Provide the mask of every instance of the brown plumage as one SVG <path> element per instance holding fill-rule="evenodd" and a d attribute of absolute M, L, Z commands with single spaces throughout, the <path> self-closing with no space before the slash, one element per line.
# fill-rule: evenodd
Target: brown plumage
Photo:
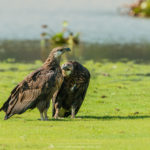
<path fill-rule="evenodd" d="M 90 74 L 88 70 L 79 63 L 75 61 L 69 61 L 62 66 L 62 70 L 64 78 L 63 84 L 62 85 L 56 97 L 53 97 L 53 114 L 54 118 L 63 117 L 68 117 L 70 114 L 73 119 L 78 112 L 80 108 L 85 97 L 86 92 L 89 84 L 90 78 Z"/>
<path fill-rule="evenodd" d="M 15 114 L 21 114 L 27 110 L 28 109 L 34 109 L 36 106 L 39 110 L 41 115 L 41 120 L 46 120 L 48 119 L 47 115 L 47 111 L 49 107 L 50 103 L 50 99 L 51 99 L 54 93 L 58 92 L 59 89 L 63 81 L 62 71 L 61 70 L 60 65 L 60 61 L 61 55 L 67 51 L 71 51 L 70 50 L 69 48 L 58 47 L 54 49 L 53 49 L 50 54 L 49 56 L 43 65 L 43 66 L 38 69 L 30 74 L 12 90 L 11 94 L 8 99 L 3 105 L 0 110 L 1 111 L 2 110 L 6 113 L 5 118 L 5 120 L 9 118 Z"/>

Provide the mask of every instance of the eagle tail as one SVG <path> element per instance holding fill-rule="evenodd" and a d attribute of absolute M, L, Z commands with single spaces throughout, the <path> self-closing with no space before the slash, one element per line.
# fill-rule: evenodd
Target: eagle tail
<path fill-rule="evenodd" d="M 54 117 L 56 109 L 55 111 L 55 99 L 56 98 L 52 97 L 52 117 Z"/>
<path fill-rule="evenodd" d="M 8 102 L 5 102 L 1 108 L 0 107 L 0 111 L 2 111 L 6 112 L 8 107 Z"/>
<path fill-rule="evenodd" d="M 5 105 L 4 105 L 0 108 L 0 112 L 3 111 L 5 111 Z"/>
<path fill-rule="evenodd" d="M 15 114 L 10 114 L 12 113 L 8 114 L 6 112 L 5 118 L 4 116 L 4 120 L 8 120 L 10 117 L 14 115 Z"/>
<path fill-rule="evenodd" d="M 55 108 L 56 107 L 52 106 L 52 117 L 54 117 L 55 113 Z"/>
<path fill-rule="evenodd" d="M 5 115 L 4 120 L 7 120 L 9 118 L 8 115 Z"/>
<path fill-rule="evenodd" d="M 0 110 L 1 112 L 3 109 L 3 107 L 1 107 Z"/>
<path fill-rule="evenodd" d="M 5 111 L 5 109 L 3 105 L 0 109 L 0 113 L 2 111 Z M 6 114 L 4 118 L 4 120 L 8 120 L 6 119 L 11 118 Z"/>

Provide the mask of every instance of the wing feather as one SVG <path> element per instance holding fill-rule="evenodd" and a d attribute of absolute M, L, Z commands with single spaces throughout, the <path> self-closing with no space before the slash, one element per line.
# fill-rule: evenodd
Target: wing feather
<path fill-rule="evenodd" d="M 7 105 L 7 109 L 5 109 L 7 115 L 18 114 L 25 112 L 27 109 L 35 107 L 37 102 L 42 95 L 50 93 L 51 89 L 55 83 L 55 72 L 53 71 L 46 72 L 42 72 L 42 70 L 38 70 L 28 76 L 18 85 L 16 87 L 14 90 L 13 89 L 9 98 L 6 102 L 8 106 Z M 5 103 L 3 106 L 6 105 Z"/>

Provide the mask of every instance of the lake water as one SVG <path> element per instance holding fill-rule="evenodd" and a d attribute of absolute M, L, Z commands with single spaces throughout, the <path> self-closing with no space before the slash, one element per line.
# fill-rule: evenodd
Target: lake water
<path fill-rule="evenodd" d="M 150 29 L 150 19 L 143 19 L 135 18 L 125 15 L 120 15 L 117 9 L 121 6 L 125 4 L 131 3 L 135 0 L 11 0 L 0 0 L 0 40 L 7 39 L 39 39 L 42 31 L 41 26 L 43 24 L 47 24 L 55 32 L 61 31 L 61 24 L 63 20 L 67 20 L 69 23 L 69 27 L 72 31 L 76 32 L 80 31 L 82 41 L 90 42 L 107 43 L 137 43 L 145 41 L 148 42 L 150 41 L 150 37 L 149 33 Z"/>
<path fill-rule="evenodd" d="M 117 44 L 113 43 L 113 44 L 108 43 L 106 44 L 86 43 L 82 43 L 79 45 L 74 47 L 74 48 L 71 53 L 68 53 L 67 56 L 63 56 L 63 58 L 67 58 L 66 57 L 70 60 L 76 60 L 80 62 L 84 61 L 85 60 L 92 60 L 96 62 L 100 62 L 105 60 L 112 61 L 122 61 L 124 62 L 129 61 L 133 61 L 136 63 L 150 63 L 150 43 L 137 43 L 121 44 Z M 0 61 L 3 61 L 8 59 L 9 58 L 13 59 L 17 62 L 33 62 L 40 59 L 44 61 L 47 57 L 49 54 L 51 48 L 52 50 L 52 46 L 43 50 L 44 49 L 40 49 L 40 41 L 35 41 L 30 40 L 18 41 L 12 40 L 14 41 L 6 41 L 0 42 Z M 55 46 L 53 46 L 53 47 L 57 47 Z"/>
<path fill-rule="evenodd" d="M 84 44 L 83 43 L 77 48 L 75 48 L 76 58 L 80 58 L 84 60 L 89 60 L 100 61 L 103 59 L 108 59 L 112 61 L 116 61 L 122 59 L 127 59 L 135 61 L 135 60 L 148 61 L 150 60 L 150 33 L 149 35 L 150 27 L 150 19 L 142 18 L 137 18 L 131 17 L 127 15 L 122 15 L 118 12 L 118 8 L 119 8 L 125 4 L 130 4 L 135 0 L 11 0 L 0 0 L 0 61 L 10 58 L 15 58 L 16 61 L 34 61 L 43 57 L 41 53 L 40 46 L 40 35 L 43 31 L 40 25 L 47 24 L 54 33 L 61 31 L 62 27 L 62 22 L 66 19 L 69 23 L 69 29 L 74 32 L 81 32 L 81 40 Z M 48 55 L 49 51 L 48 49 L 44 55 Z"/>

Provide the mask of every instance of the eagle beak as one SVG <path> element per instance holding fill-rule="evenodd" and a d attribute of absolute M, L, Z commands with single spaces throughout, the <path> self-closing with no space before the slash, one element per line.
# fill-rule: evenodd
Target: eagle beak
<path fill-rule="evenodd" d="M 62 68 L 63 70 L 67 70 L 68 67 L 65 65 L 63 65 Z"/>
<path fill-rule="evenodd" d="M 65 50 L 69 52 L 70 51 L 72 50 L 69 48 L 65 48 Z"/>

